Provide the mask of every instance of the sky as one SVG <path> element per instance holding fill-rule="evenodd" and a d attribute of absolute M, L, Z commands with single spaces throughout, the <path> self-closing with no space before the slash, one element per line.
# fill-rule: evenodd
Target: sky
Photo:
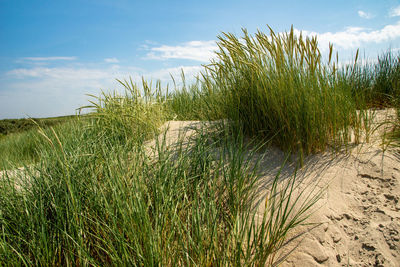
<path fill-rule="evenodd" d="M 261 1 L 249 0 L 243 1 L 229 0 L 176 1 L 124 0 L 0 0 L 0 118 L 44 117 L 76 114 L 76 109 L 88 104 L 91 99 L 87 94 L 100 95 L 102 90 L 107 92 L 122 89 L 115 79 L 132 79 L 139 82 L 142 76 L 149 81 L 161 80 L 164 85 L 171 84 L 170 74 L 177 78 L 182 68 L 190 81 L 214 56 L 217 38 L 223 31 L 241 36 L 241 29 L 246 28 L 251 34 L 258 30 L 268 32 L 267 24 L 276 32 L 286 32 L 293 26 L 298 33 L 309 36 L 317 35 L 321 52 L 326 52 L 330 42 L 343 62 L 350 61 L 359 47 L 362 57 L 373 59 L 387 50 L 400 51 L 400 1 L 390 0 L 336 0 L 332 1 L 318 0 L 289 1 L 285 0 Z"/>

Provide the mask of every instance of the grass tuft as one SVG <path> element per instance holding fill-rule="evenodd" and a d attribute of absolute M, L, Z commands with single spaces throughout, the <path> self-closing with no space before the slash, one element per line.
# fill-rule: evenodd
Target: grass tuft
<path fill-rule="evenodd" d="M 217 59 L 207 67 L 205 78 L 205 84 L 209 86 L 209 90 L 221 96 L 219 105 L 224 108 L 212 112 L 221 112 L 221 117 L 229 119 L 237 130 L 242 130 L 245 134 L 270 139 L 278 146 L 286 151 L 300 151 L 301 155 L 325 150 L 328 145 L 340 146 L 347 143 L 350 138 L 350 128 L 356 128 L 360 125 L 356 110 L 356 105 L 349 88 L 341 86 L 337 77 L 337 68 L 334 63 L 324 64 L 318 48 L 317 39 L 300 36 L 296 36 L 293 27 L 290 32 L 277 35 L 271 28 L 269 35 L 259 31 L 253 37 L 245 29 L 241 38 L 229 33 L 224 33 L 219 37 Z M 330 49 L 332 55 L 332 45 Z"/>

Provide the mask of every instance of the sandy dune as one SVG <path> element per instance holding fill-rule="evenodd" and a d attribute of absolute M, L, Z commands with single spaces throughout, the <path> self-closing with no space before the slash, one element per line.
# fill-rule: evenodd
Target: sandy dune
<path fill-rule="evenodd" d="M 291 233 L 290 237 L 299 236 L 287 244 L 280 252 L 277 259 L 285 257 L 280 266 L 400 266 L 400 155 L 398 151 L 388 150 L 383 152 L 381 144 L 381 132 L 377 131 L 368 143 L 360 144 L 350 149 L 349 153 L 345 153 L 334 156 L 328 153 L 313 155 L 305 159 L 303 167 L 297 171 L 297 180 L 300 191 L 315 193 L 319 190 L 323 190 L 322 197 L 316 204 L 312 214 L 307 221 L 308 225 L 299 226 Z M 259 156 L 263 158 L 261 164 L 261 175 L 262 183 L 259 189 L 261 194 L 261 202 L 268 193 L 270 182 L 284 163 L 285 155 L 280 149 L 268 148 Z M 168 129 L 166 136 L 168 146 L 172 146 L 181 136 L 189 136 L 195 133 L 195 129 L 200 127 L 200 122 L 183 122 L 173 121 L 165 124 L 163 129 Z M 297 167 L 293 161 L 286 164 L 281 171 L 281 178 L 283 182 L 286 178 L 292 176 Z M 381 120 L 380 116 L 387 116 L 379 113 L 377 119 Z M 259 213 L 263 213 L 262 204 Z M 289 251 L 293 251 L 286 257 Z"/>
<path fill-rule="evenodd" d="M 322 155 L 312 157 L 299 172 L 298 178 L 303 179 L 299 187 L 306 188 L 317 181 L 320 186 L 328 185 L 316 206 L 317 210 L 312 215 L 307 222 L 321 224 L 297 227 L 294 234 L 302 233 L 304 234 L 292 242 L 283 250 L 282 254 L 295 246 L 299 246 L 286 260 L 281 266 L 400 266 L 400 206 L 399 202 L 400 190 L 400 156 L 392 152 L 386 152 L 383 157 L 382 151 L 376 148 L 364 153 L 340 158 L 327 162 Z"/>
<path fill-rule="evenodd" d="M 322 196 L 315 206 L 314 212 L 306 222 L 312 224 L 299 226 L 293 231 L 289 237 L 297 237 L 282 248 L 277 259 L 284 257 L 280 266 L 400 266 L 400 151 L 392 150 L 383 151 L 381 144 L 381 132 L 377 131 L 370 142 L 352 147 L 350 153 L 344 153 L 334 156 L 328 153 L 313 155 L 305 159 L 303 167 L 297 171 L 297 178 L 299 191 L 312 192 L 316 190 L 323 190 Z M 281 167 L 285 159 L 285 154 L 277 148 L 268 148 L 260 154 L 261 160 L 261 185 L 259 189 L 261 202 L 268 195 L 270 182 Z M 166 131 L 166 146 L 173 146 L 180 138 L 194 134 L 201 126 L 201 122 L 187 121 L 172 121 L 166 123 L 163 127 Z M 289 161 L 281 171 L 281 176 L 282 181 L 293 175 L 297 164 L 293 161 Z M 155 145 L 155 140 L 146 143 L 149 149 Z M 378 114 L 377 121 L 383 120 L 379 116 L 387 116 Z M 258 213 L 263 213 L 261 204 Z M 288 251 L 292 252 L 287 256 Z"/>
<path fill-rule="evenodd" d="M 360 144 L 352 148 L 349 155 L 341 155 L 333 160 L 331 155 L 315 155 L 308 158 L 303 169 L 299 171 L 300 188 L 307 188 L 315 181 L 321 186 L 328 185 L 317 205 L 317 209 L 308 220 L 309 223 L 322 223 L 318 226 L 303 226 L 296 229 L 296 233 L 304 233 L 302 236 L 283 249 L 282 253 L 298 245 L 296 250 L 286 260 L 281 266 L 400 266 L 400 155 L 399 150 L 388 149 L 384 151 L 382 145 L 382 127 L 372 135 L 369 143 Z M 392 116 L 380 111 L 376 116 L 374 123 L 378 124 L 387 116 Z"/>

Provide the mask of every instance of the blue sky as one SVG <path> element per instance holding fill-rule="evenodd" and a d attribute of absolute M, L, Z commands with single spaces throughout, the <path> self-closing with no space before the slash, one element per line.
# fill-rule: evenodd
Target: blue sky
<path fill-rule="evenodd" d="M 330 41 L 343 61 L 350 60 L 358 47 L 367 58 L 373 58 L 390 48 L 396 51 L 400 49 L 400 1 L 388 0 L 355 1 L 351 0 L 325 1 L 321 0 L 289 1 L 282 0 L 266 1 L 218 1 L 214 0 L 188 1 L 69 0 L 0 0 L 0 118 L 41 117 L 74 114 L 75 109 L 88 103 L 86 94 L 99 94 L 102 89 L 107 91 L 120 88 L 115 80 L 131 77 L 138 82 L 143 75 L 146 79 L 160 79 L 165 83 L 170 82 L 170 74 L 178 77 L 181 67 L 190 78 L 201 70 L 201 65 L 208 62 L 216 48 L 215 42 L 220 32 L 230 32 L 240 35 L 243 27 L 254 33 L 258 29 L 266 31 L 269 24 L 276 32 L 288 31 L 291 26 L 307 35 L 318 35 L 321 52 L 325 52 Z"/>

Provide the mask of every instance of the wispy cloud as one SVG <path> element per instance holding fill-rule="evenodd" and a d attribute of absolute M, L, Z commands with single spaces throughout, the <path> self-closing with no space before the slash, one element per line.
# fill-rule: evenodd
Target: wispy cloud
<path fill-rule="evenodd" d="M 172 75 L 174 79 L 179 80 L 182 71 L 182 69 L 188 82 L 190 82 L 195 79 L 194 78 L 200 74 L 200 73 L 204 68 L 201 66 L 177 66 L 179 67 L 166 68 L 154 71 L 149 73 L 149 78 L 154 79 L 159 79 L 163 81 L 170 81 Z"/>
<path fill-rule="evenodd" d="M 192 41 L 188 42 L 175 46 L 162 45 L 162 46 L 150 48 L 150 52 L 147 54 L 147 58 L 150 59 L 162 60 L 171 59 L 185 59 L 203 62 L 207 62 L 214 56 L 214 51 L 218 48 L 214 40 L 208 41 Z"/>
<path fill-rule="evenodd" d="M 76 57 L 60 57 L 54 56 L 56 57 L 26 57 L 22 58 L 23 60 L 34 61 L 50 61 L 65 60 L 70 61 L 75 60 L 78 58 Z"/>
<path fill-rule="evenodd" d="M 67 67 L 52 67 L 16 68 L 5 73 L 5 76 L 18 80 L 30 80 L 35 79 L 35 81 L 47 80 L 54 84 L 64 84 L 70 87 L 81 87 L 87 85 L 96 87 L 96 85 L 107 84 L 117 78 L 125 78 L 132 76 L 133 80 L 140 82 L 142 76 L 146 79 L 157 79 L 167 82 L 171 79 L 171 75 L 175 78 L 181 75 L 182 69 L 187 77 L 197 76 L 203 68 L 202 66 L 186 66 L 182 65 L 177 67 L 165 68 L 152 71 L 147 71 L 132 67 L 124 67 L 123 69 L 119 66 L 115 65 L 110 67 L 101 69 L 97 68 Z M 99 85 L 96 89 L 105 88 Z"/>
<path fill-rule="evenodd" d="M 114 58 L 105 58 L 104 61 L 108 63 L 119 63 L 119 60 L 117 58 L 113 57 Z"/>
<path fill-rule="evenodd" d="M 0 118 L 7 118 L 20 117 L 26 115 L 34 117 L 63 115 L 74 113 L 75 109 L 87 105 L 90 98 L 85 95 L 88 94 L 99 95 L 101 89 L 106 91 L 113 90 L 119 90 L 123 91 L 123 88 L 117 83 L 115 79 L 125 79 L 131 77 L 133 81 L 140 85 L 142 76 L 147 80 L 161 80 L 164 85 L 171 82 L 170 73 L 175 78 L 179 85 L 179 76 L 182 68 L 183 69 L 188 82 L 193 81 L 193 76 L 198 74 L 202 70 L 202 66 L 182 66 L 148 71 L 131 66 L 122 67 L 115 65 L 107 65 L 103 68 L 94 68 L 89 66 L 75 65 L 77 66 L 57 67 L 46 67 L 40 66 L 20 68 L 16 68 L 4 73 L 0 78 Z"/>
<path fill-rule="evenodd" d="M 81 68 L 65 67 L 55 67 L 51 68 L 41 67 L 36 67 L 34 68 L 19 68 L 11 70 L 6 73 L 7 76 L 12 76 L 18 79 L 35 78 L 46 78 L 65 80 L 72 81 L 76 81 L 100 79 L 104 79 L 104 77 L 110 77 L 110 73 L 115 73 L 115 72 L 105 69 L 104 70 L 98 69 Z"/>
<path fill-rule="evenodd" d="M 389 16 L 391 17 L 395 17 L 400 16 L 400 4 L 399 6 L 392 8 L 389 12 Z"/>
<path fill-rule="evenodd" d="M 384 26 L 383 28 L 376 30 L 372 30 L 360 27 L 347 27 L 344 31 L 334 32 L 328 32 L 322 33 L 307 31 L 302 31 L 303 35 L 312 36 L 317 36 L 321 49 L 321 50 L 328 49 L 329 42 L 338 48 L 349 49 L 355 48 L 359 48 L 363 44 L 370 43 L 374 43 L 378 44 L 390 41 L 400 37 L 400 20 L 397 23 Z M 299 34 L 301 32 L 298 30 L 295 31 Z"/>
<path fill-rule="evenodd" d="M 60 67 L 46 67 L 38 66 L 30 68 L 17 68 L 4 73 L 0 80 L 0 118 L 9 118 L 18 117 L 26 115 L 34 117 L 63 115 L 68 114 L 73 114 L 77 108 L 87 105 L 90 98 L 85 95 L 88 94 L 99 95 L 101 89 L 108 91 L 116 88 L 120 88 L 114 78 L 125 78 L 131 76 L 136 79 L 140 77 L 136 71 L 128 68 L 123 70 L 116 66 L 111 66 L 104 68 L 95 68 L 78 66 Z"/>
<path fill-rule="evenodd" d="M 370 13 L 365 12 L 361 10 L 359 10 L 358 13 L 359 17 L 367 19 L 370 19 L 374 17 L 374 15 Z"/>

